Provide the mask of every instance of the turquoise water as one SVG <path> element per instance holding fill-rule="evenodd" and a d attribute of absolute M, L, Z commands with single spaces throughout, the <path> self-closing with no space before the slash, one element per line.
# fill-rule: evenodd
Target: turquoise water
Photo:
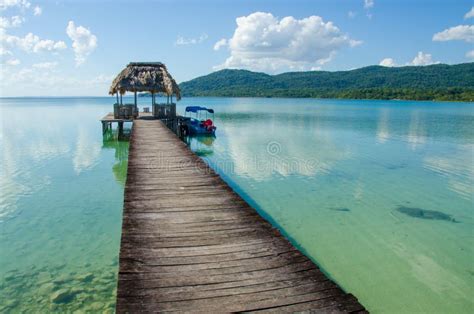
<path fill-rule="evenodd" d="M 474 310 L 474 252 L 473 206 L 474 160 L 474 104 L 460 103 L 406 102 L 287 99 L 261 99 L 193 98 L 180 101 L 178 112 L 189 104 L 210 106 L 216 110 L 217 138 L 195 138 L 189 140 L 191 147 L 214 168 L 243 196 L 321 266 L 327 274 L 374 312 L 434 312 L 466 313 Z M 90 98 L 44 99 L 1 99 L 0 248 L 0 311 L 28 311 L 32 312 L 81 310 L 111 312 L 114 308 L 124 180 L 126 175 L 128 143 L 102 137 L 99 118 L 111 109 L 112 98 Z"/>

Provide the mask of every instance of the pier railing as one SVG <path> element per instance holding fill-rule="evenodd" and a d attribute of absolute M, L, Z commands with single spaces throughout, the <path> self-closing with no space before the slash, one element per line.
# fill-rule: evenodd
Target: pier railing
<path fill-rule="evenodd" d="M 135 105 L 135 104 L 122 104 L 115 103 L 114 106 L 114 118 L 117 119 L 127 119 L 134 118 L 138 117 L 138 109 Z"/>
<path fill-rule="evenodd" d="M 158 119 L 172 119 L 176 118 L 176 105 L 175 103 L 172 103 L 168 104 L 153 104 L 152 111 L 153 117 L 154 117 Z"/>

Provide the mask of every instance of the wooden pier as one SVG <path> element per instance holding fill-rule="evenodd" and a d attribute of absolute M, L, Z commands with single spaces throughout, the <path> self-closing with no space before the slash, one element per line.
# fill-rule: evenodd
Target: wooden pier
<path fill-rule="evenodd" d="M 127 180 L 125 192 L 116 311 L 120 313 L 159 312 L 177 311 L 182 312 L 239 312 L 243 311 L 294 312 L 306 311 L 329 312 L 365 312 L 364 308 L 353 295 L 346 293 L 317 268 L 314 263 L 301 253 L 227 185 L 223 180 L 198 157 L 171 131 L 159 120 L 140 119 L 134 120 L 130 143 Z"/>

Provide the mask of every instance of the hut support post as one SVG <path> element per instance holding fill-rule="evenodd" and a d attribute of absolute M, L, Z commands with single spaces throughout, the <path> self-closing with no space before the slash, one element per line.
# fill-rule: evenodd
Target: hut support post
<path fill-rule="evenodd" d="M 119 103 L 119 95 L 117 91 L 116 93 L 116 99 L 118 105 Z"/>
<path fill-rule="evenodd" d="M 122 99 L 122 95 L 120 92 L 120 105 L 123 105 Z"/>
<path fill-rule="evenodd" d="M 134 96 L 135 108 L 136 112 L 138 112 L 137 99 L 137 91 L 134 91 Z"/>
<path fill-rule="evenodd" d="M 123 135 L 123 123 L 125 122 L 121 121 L 119 122 L 118 123 L 118 138 L 121 139 L 122 139 Z"/>

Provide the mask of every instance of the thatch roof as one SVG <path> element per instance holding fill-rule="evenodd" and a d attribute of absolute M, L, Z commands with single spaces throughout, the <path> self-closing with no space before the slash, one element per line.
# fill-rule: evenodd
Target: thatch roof
<path fill-rule="evenodd" d="M 168 71 L 165 65 L 159 62 L 133 62 L 128 64 L 126 68 L 120 72 L 118 76 L 113 81 L 109 91 L 111 95 L 117 92 L 123 95 L 126 91 L 133 92 L 145 92 L 157 93 L 162 92 L 168 95 L 176 94 L 177 100 L 181 100 L 180 90 L 177 84 Z"/>

